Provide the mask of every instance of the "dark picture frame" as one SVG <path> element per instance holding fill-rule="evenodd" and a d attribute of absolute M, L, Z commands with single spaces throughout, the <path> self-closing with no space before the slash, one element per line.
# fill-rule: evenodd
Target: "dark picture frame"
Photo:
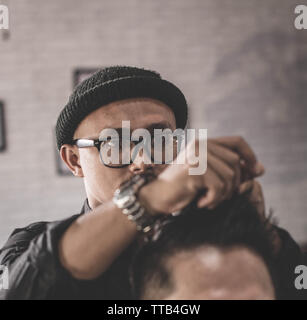
<path fill-rule="evenodd" d="M 5 150 L 6 148 L 6 138 L 5 121 L 4 106 L 4 102 L 2 101 L 0 101 L 0 152 Z"/>
<path fill-rule="evenodd" d="M 73 77 L 73 86 L 74 88 L 84 80 L 91 76 L 94 73 L 101 68 L 96 67 L 98 68 L 77 68 L 74 70 Z"/>
<path fill-rule="evenodd" d="M 72 84 L 74 88 L 84 80 L 91 76 L 91 75 L 95 72 L 100 68 L 76 68 L 73 72 L 73 80 Z M 73 175 L 67 166 L 61 158 L 59 153 L 57 149 L 55 149 L 56 170 L 58 175 L 61 176 L 73 176 Z"/>

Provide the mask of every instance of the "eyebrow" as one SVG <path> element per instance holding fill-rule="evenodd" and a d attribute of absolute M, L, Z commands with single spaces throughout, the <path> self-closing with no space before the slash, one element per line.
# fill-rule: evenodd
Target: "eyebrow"
<path fill-rule="evenodd" d="M 162 121 L 160 122 L 153 123 L 142 129 L 146 129 L 152 134 L 154 131 L 154 129 L 166 129 L 171 128 L 171 124 L 167 121 Z M 122 135 L 122 129 L 124 128 L 115 128 L 107 127 L 101 130 L 101 131 L 105 129 L 112 129 L 116 130 L 120 138 Z M 94 140 L 99 138 L 92 136 L 85 139 L 90 139 Z M 134 128 L 136 129 L 131 129 L 130 132 L 131 132 L 139 128 Z M 100 132 L 98 135 L 99 136 Z"/>

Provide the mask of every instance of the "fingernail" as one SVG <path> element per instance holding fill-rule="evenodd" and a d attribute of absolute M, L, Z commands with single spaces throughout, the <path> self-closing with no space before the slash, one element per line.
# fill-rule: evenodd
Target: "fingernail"
<path fill-rule="evenodd" d="M 253 186 L 253 181 L 248 181 L 244 183 L 239 186 L 238 194 L 239 192 L 239 194 L 243 194 L 251 190 Z"/>

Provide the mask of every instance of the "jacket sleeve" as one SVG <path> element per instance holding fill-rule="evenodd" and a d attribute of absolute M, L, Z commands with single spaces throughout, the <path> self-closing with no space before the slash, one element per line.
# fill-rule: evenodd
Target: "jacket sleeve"
<path fill-rule="evenodd" d="M 69 226 L 79 215 L 75 215 L 65 220 L 50 223 L 44 222 L 39 222 L 22 229 L 16 229 L 9 238 L 6 244 L 0 251 L 0 264 L 8 268 L 8 273 L 9 285 L 8 289 L 0 289 L 0 299 L 45 299 L 60 298 L 62 292 L 70 291 L 66 286 L 73 286 L 72 278 L 66 270 L 61 264 L 58 257 L 58 241 L 61 236 Z"/>

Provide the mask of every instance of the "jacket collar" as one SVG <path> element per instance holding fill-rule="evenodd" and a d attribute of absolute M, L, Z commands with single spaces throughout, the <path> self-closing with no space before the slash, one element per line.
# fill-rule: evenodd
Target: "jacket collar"
<path fill-rule="evenodd" d="M 86 213 L 92 210 L 90 206 L 89 207 L 88 199 L 85 200 L 80 213 L 82 213 L 80 214 Z"/>

